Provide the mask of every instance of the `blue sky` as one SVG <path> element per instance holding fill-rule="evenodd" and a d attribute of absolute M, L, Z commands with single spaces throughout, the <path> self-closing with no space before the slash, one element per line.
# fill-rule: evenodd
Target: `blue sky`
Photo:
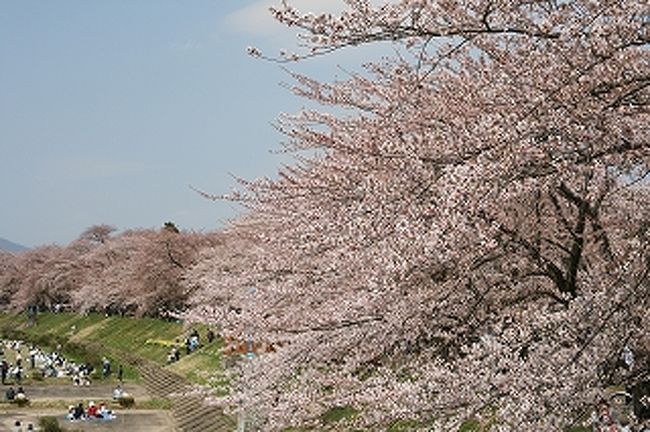
<path fill-rule="evenodd" d="M 296 46 L 295 34 L 273 21 L 266 9 L 279 1 L 215 0 L 103 0 L 0 0 L 0 236 L 31 247 L 48 243 L 68 244 L 90 225 L 108 223 L 122 229 L 160 227 L 165 221 L 174 221 L 180 228 L 203 231 L 216 229 L 240 211 L 230 203 L 208 201 L 190 189 L 189 185 L 216 194 L 226 193 L 236 186 L 231 174 L 246 178 L 273 176 L 283 157 L 273 154 L 282 139 L 270 125 L 281 112 L 296 112 L 304 103 L 279 84 L 289 79 L 278 64 L 248 57 L 246 46 L 256 46 L 271 54 Z M 314 59 L 291 67 L 296 70 L 325 77 L 336 73 L 336 65 L 359 64 L 354 53 L 331 58 Z M 293 2 L 316 11 L 336 4 L 336 0 L 301 0 Z"/>

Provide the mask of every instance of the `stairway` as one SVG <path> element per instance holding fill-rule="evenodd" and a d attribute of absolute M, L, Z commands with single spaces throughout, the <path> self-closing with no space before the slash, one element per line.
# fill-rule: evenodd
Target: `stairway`
<path fill-rule="evenodd" d="M 150 361 L 130 355 L 121 356 L 138 369 L 143 379 L 144 386 L 152 395 L 170 400 L 172 404 L 172 414 L 176 422 L 178 432 L 232 432 L 237 428 L 233 420 L 226 416 L 220 407 L 205 404 L 202 396 L 192 392 L 194 386 L 183 377 L 160 366 Z"/>

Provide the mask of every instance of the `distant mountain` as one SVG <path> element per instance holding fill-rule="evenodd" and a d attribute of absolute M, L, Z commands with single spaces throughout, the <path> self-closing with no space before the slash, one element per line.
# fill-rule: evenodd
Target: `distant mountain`
<path fill-rule="evenodd" d="M 0 238 L 0 250 L 13 253 L 22 252 L 28 250 L 29 248 L 12 242 L 3 238 Z"/>

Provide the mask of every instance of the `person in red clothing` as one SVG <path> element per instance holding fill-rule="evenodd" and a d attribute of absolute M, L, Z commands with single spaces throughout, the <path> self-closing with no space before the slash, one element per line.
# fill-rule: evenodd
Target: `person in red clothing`
<path fill-rule="evenodd" d="M 93 401 L 90 401 L 89 404 L 87 414 L 88 418 L 94 418 L 98 417 L 98 408 Z"/>

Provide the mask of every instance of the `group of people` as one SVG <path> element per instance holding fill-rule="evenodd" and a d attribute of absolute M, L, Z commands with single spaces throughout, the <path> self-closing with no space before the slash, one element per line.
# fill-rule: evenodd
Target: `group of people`
<path fill-rule="evenodd" d="M 200 346 L 200 339 L 198 331 L 195 329 L 193 329 L 189 336 L 185 339 L 186 354 L 188 355 L 199 348 Z"/>
<path fill-rule="evenodd" d="M 176 362 L 180 360 L 180 351 L 178 347 L 177 343 L 175 343 L 169 353 L 167 357 L 167 364 L 170 364 Z"/>
<path fill-rule="evenodd" d="M 0 345 L 0 374 L 3 386 L 6 384 L 8 379 L 12 379 L 15 383 L 20 384 L 25 376 L 22 353 L 22 341 L 3 341 Z M 8 363 L 6 353 L 13 350 L 15 363 Z"/>
<path fill-rule="evenodd" d="M 606 399 L 602 398 L 596 404 L 596 408 L 591 417 L 592 430 L 595 432 L 650 432 L 650 421 L 634 422 L 626 415 L 615 410 Z"/>
<path fill-rule="evenodd" d="M 25 377 L 23 354 L 26 354 L 29 360 L 29 368 L 32 374 L 39 374 L 44 378 L 57 378 L 70 377 L 74 385 L 91 385 L 90 377 L 95 368 L 89 363 L 79 363 L 66 359 L 60 352 L 60 346 L 52 352 L 47 352 L 34 345 L 27 347 L 21 340 L 5 340 L 0 343 L 0 372 L 3 386 L 10 380 L 19 385 Z M 102 361 L 102 377 L 107 378 L 113 373 L 110 360 L 104 357 Z M 13 352 L 14 364 L 9 363 L 4 353 Z M 117 380 L 122 381 L 123 370 L 121 364 L 117 371 Z"/>
<path fill-rule="evenodd" d="M 44 377 L 49 377 L 78 376 L 75 380 L 79 383 L 83 382 L 82 375 L 87 375 L 91 370 L 90 365 L 78 365 L 67 360 L 56 351 L 48 353 L 33 345 L 27 348 L 23 342 L 19 340 L 7 340 L 0 342 L 0 371 L 3 384 L 6 384 L 8 379 L 12 379 L 16 384 L 20 384 L 25 377 L 25 372 L 23 358 L 24 351 L 29 359 L 29 368 L 35 373 L 39 373 Z M 13 351 L 13 356 L 15 360 L 15 364 L 8 363 L 6 354 Z"/>
<path fill-rule="evenodd" d="M 18 387 L 17 391 L 11 386 L 6 390 L 5 395 L 7 401 L 27 400 L 27 397 L 24 390 L 22 386 Z"/>
<path fill-rule="evenodd" d="M 23 432 L 22 423 L 20 420 L 16 420 L 14 424 L 14 428 L 13 432 Z M 23 430 L 26 432 L 30 432 L 37 431 L 32 423 L 29 423 L 26 429 Z"/>
<path fill-rule="evenodd" d="M 116 414 L 110 409 L 107 406 L 103 401 L 97 404 L 93 401 L 89 401 L 87 409 L 84 408 L 83 401 L 76 405 L 71 405 L 68 407 L 68 411 L 65 418 L 70 421 L 89 420 L 112 420 L 116 418 Z M 113 401 L 117 401 L 122 397 L 127 395 L 127 394 L 118 383 L 112 394 Z"/>
<path fill-rule="evenodd" d="M 186 355 L 189 355 L 200 347 L 200 337 L 198 331 L 194 328 L 191 333 L 184 339 L 184 343 Z M 179 361 L 181 354 L 179 346 L 179 341 L 180 340 L 176 339 L 167 357 L 167 363 L 170 364 Z"/>
<path fill-rule="evenodd" d="M 102 401 L 98 406 L 94 401 L 90 401 L 86 410 L 82 402 L 77 405 L 70 405 L 68 408 L 68 412 L 66 416 L 67 420 L 73 421 L 86 420 L 112 420 L 116 417 L 112 410 L 110 410 Z"/>
<path fill-rule="evenodd" d="M 195 351 L 201 347 L 200 336 L 197 330 L 193 329 L 188 336 L 184 339 L 184 343 L 186 355 L 188 355 Z M 174 344 L 167 357 L 167 363 L 170 364 L 179 361 L 181 354 L 179 346 L 179 341 L 180 340 L 176 339 Z M 208 343 L 212 343 L 215 338 L 215 334 L 212 329 L 208 329 L 206 334 L 206 338 Z"/>
<path fill-rule="evenodd" d="M 102 360 L 102 377 L 105 379 L 109 378 L 109 377 L 112 373 L 112 369 L 111 362 L 107 357 L 103 357 Z M 122 365 L 119 365 L 117 370 L 116 377 L 119 382 L 123 382 L 123 369 Z"/>

